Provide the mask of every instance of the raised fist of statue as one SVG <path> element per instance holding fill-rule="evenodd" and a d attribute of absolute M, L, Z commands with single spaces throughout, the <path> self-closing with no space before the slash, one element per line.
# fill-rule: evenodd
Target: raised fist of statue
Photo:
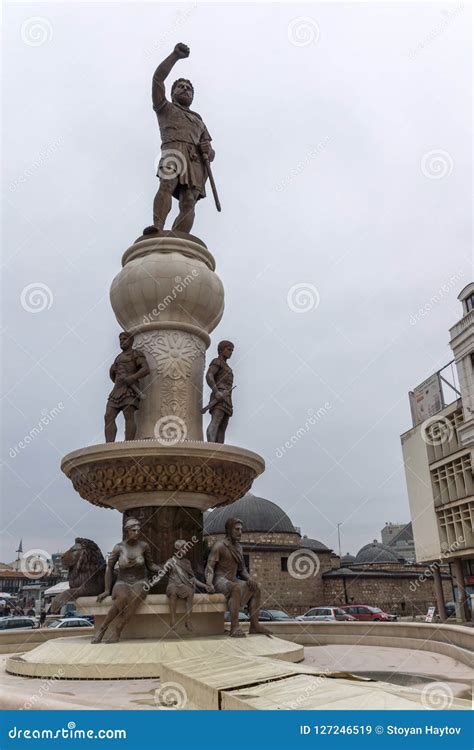
<path fill-rule="evenodd" d="M 190 53 L 190 49 L 189 48 L 186 44 L 182 43 L 177 43 L 174 48 L 174 51 L 178 58 L 186 58 L 188 57 Z"/>

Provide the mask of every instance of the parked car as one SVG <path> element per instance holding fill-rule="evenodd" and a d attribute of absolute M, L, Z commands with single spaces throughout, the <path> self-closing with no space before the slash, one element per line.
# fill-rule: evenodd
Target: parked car
<path fill-rule="evenodd" d="M 365 605 L 344 605 L 340 607 L 347 613 L 353 616 L 354 619 L 361 621 L 386 621 L 384 622 L 395 621 L 398 619 L 397 615 L 389 614 L 380 609 L 381 608 Z"/>
<path fill-rule="evenodd" d="M 0 630 L 21 629 L 34 629 L 39 628 L 39 622 L 36 618 L 32 617 L 12 616 L 7 616 L 0 619 Z"/>
<path fill-rule="evenodd" d="M 450 601 L 445 603 L 445 607 L 446 613 L 447 618 L 456 617 L 456 605 L 454 601 Z M 468 610 L 472 610 L 471 599 L 469 595 L 466 601 L 466 602 L 468 609 Z"/>
<path fill-rule="evenodd" d="M 264 622 L 277 621 L 289 621 L 295 619 L 290 617 L 287 613 L 282 610 L 276 610 L 260 609 L 259 620 Z"/>
<path fill-rule="evenodd" d="M 250 619 L 249 615 L 242 611 L 239 611 L 239 622 L 248 622 Z M 224 615 L 224 621 L 226 622 L 230 622 L 231 617 L 230 616 L 230 612 L 226 611 Z"/>
<path fill-rule="evenodd" d="M 334 621 L 352 621 L 356 619 L 339 607 L 317 607 L 311 609 L 304 614 L 295 618 L 301 621 L 315 621 L 319 620 Z"/>
<path fill-rule="evenodd" d="M 93 628 L 92 623 L 88 619 L 80 617 L 67 617 L 69 618 L 57 619 L 52 621 L 46 626 L 49 628 L 53 628 L 55 629 L 84 627 Z"/>

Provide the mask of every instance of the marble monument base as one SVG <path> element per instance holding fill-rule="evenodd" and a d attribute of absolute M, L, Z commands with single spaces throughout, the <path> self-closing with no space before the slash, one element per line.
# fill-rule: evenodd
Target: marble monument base
<path fill-rule="evenodd" d="M 168 597 L 163 594 L 148 596 L 122 631 L 122 640 L 147 638 L 164 639 L 186 638 L 189 634 L 184 623 L 185 608 L 183 599 L 177 601 L 177 620 L 175 628 L 171 628 L 169 604 Z M 226 604 L 224 596 L 220 594 L 195 594 L 191 619 L 194 636 L 217 635 L 224 633 L 224 613 L 226 609 Z M 112 601 L 110 596 L 98 604 L 95 597 L 81 597 L 76 600 L 77 615 L 85 614 L 94 615 L 95 633 L 99 630 L 104 621 Z"/>

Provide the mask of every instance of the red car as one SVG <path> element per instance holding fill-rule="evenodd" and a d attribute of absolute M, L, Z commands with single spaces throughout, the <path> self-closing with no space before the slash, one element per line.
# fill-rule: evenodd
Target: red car
<path fill-rule="evenodd" d="M 383 612 L 380 608 L 366 605 L 341 605 L 341 609 L 353 616 L 356 620 L 363 621 L 383 621 L 388 622 L 398 620 L 397 616 Z"/>

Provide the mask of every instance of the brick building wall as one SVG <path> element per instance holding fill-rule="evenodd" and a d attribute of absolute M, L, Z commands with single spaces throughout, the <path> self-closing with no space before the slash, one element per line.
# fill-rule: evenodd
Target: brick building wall
<path fill-rule="evenodd" d="M 376 606 L 390 613 L 401 615 L 415 615 L 426 614 L 429 606 L 436 606 L 436 599 L 433 581 L 431 577 L 420 581 L 420 573 L 414 573 L 410 578 L 406 578 L 379 576 L 350 578 L 334 577 L 323 578 L 323 595 L 327 604 L 361 603 Z M 449 601 L 453 599 L 451 581 L 443 578 L 443 586 L 445 601 Z"/>

